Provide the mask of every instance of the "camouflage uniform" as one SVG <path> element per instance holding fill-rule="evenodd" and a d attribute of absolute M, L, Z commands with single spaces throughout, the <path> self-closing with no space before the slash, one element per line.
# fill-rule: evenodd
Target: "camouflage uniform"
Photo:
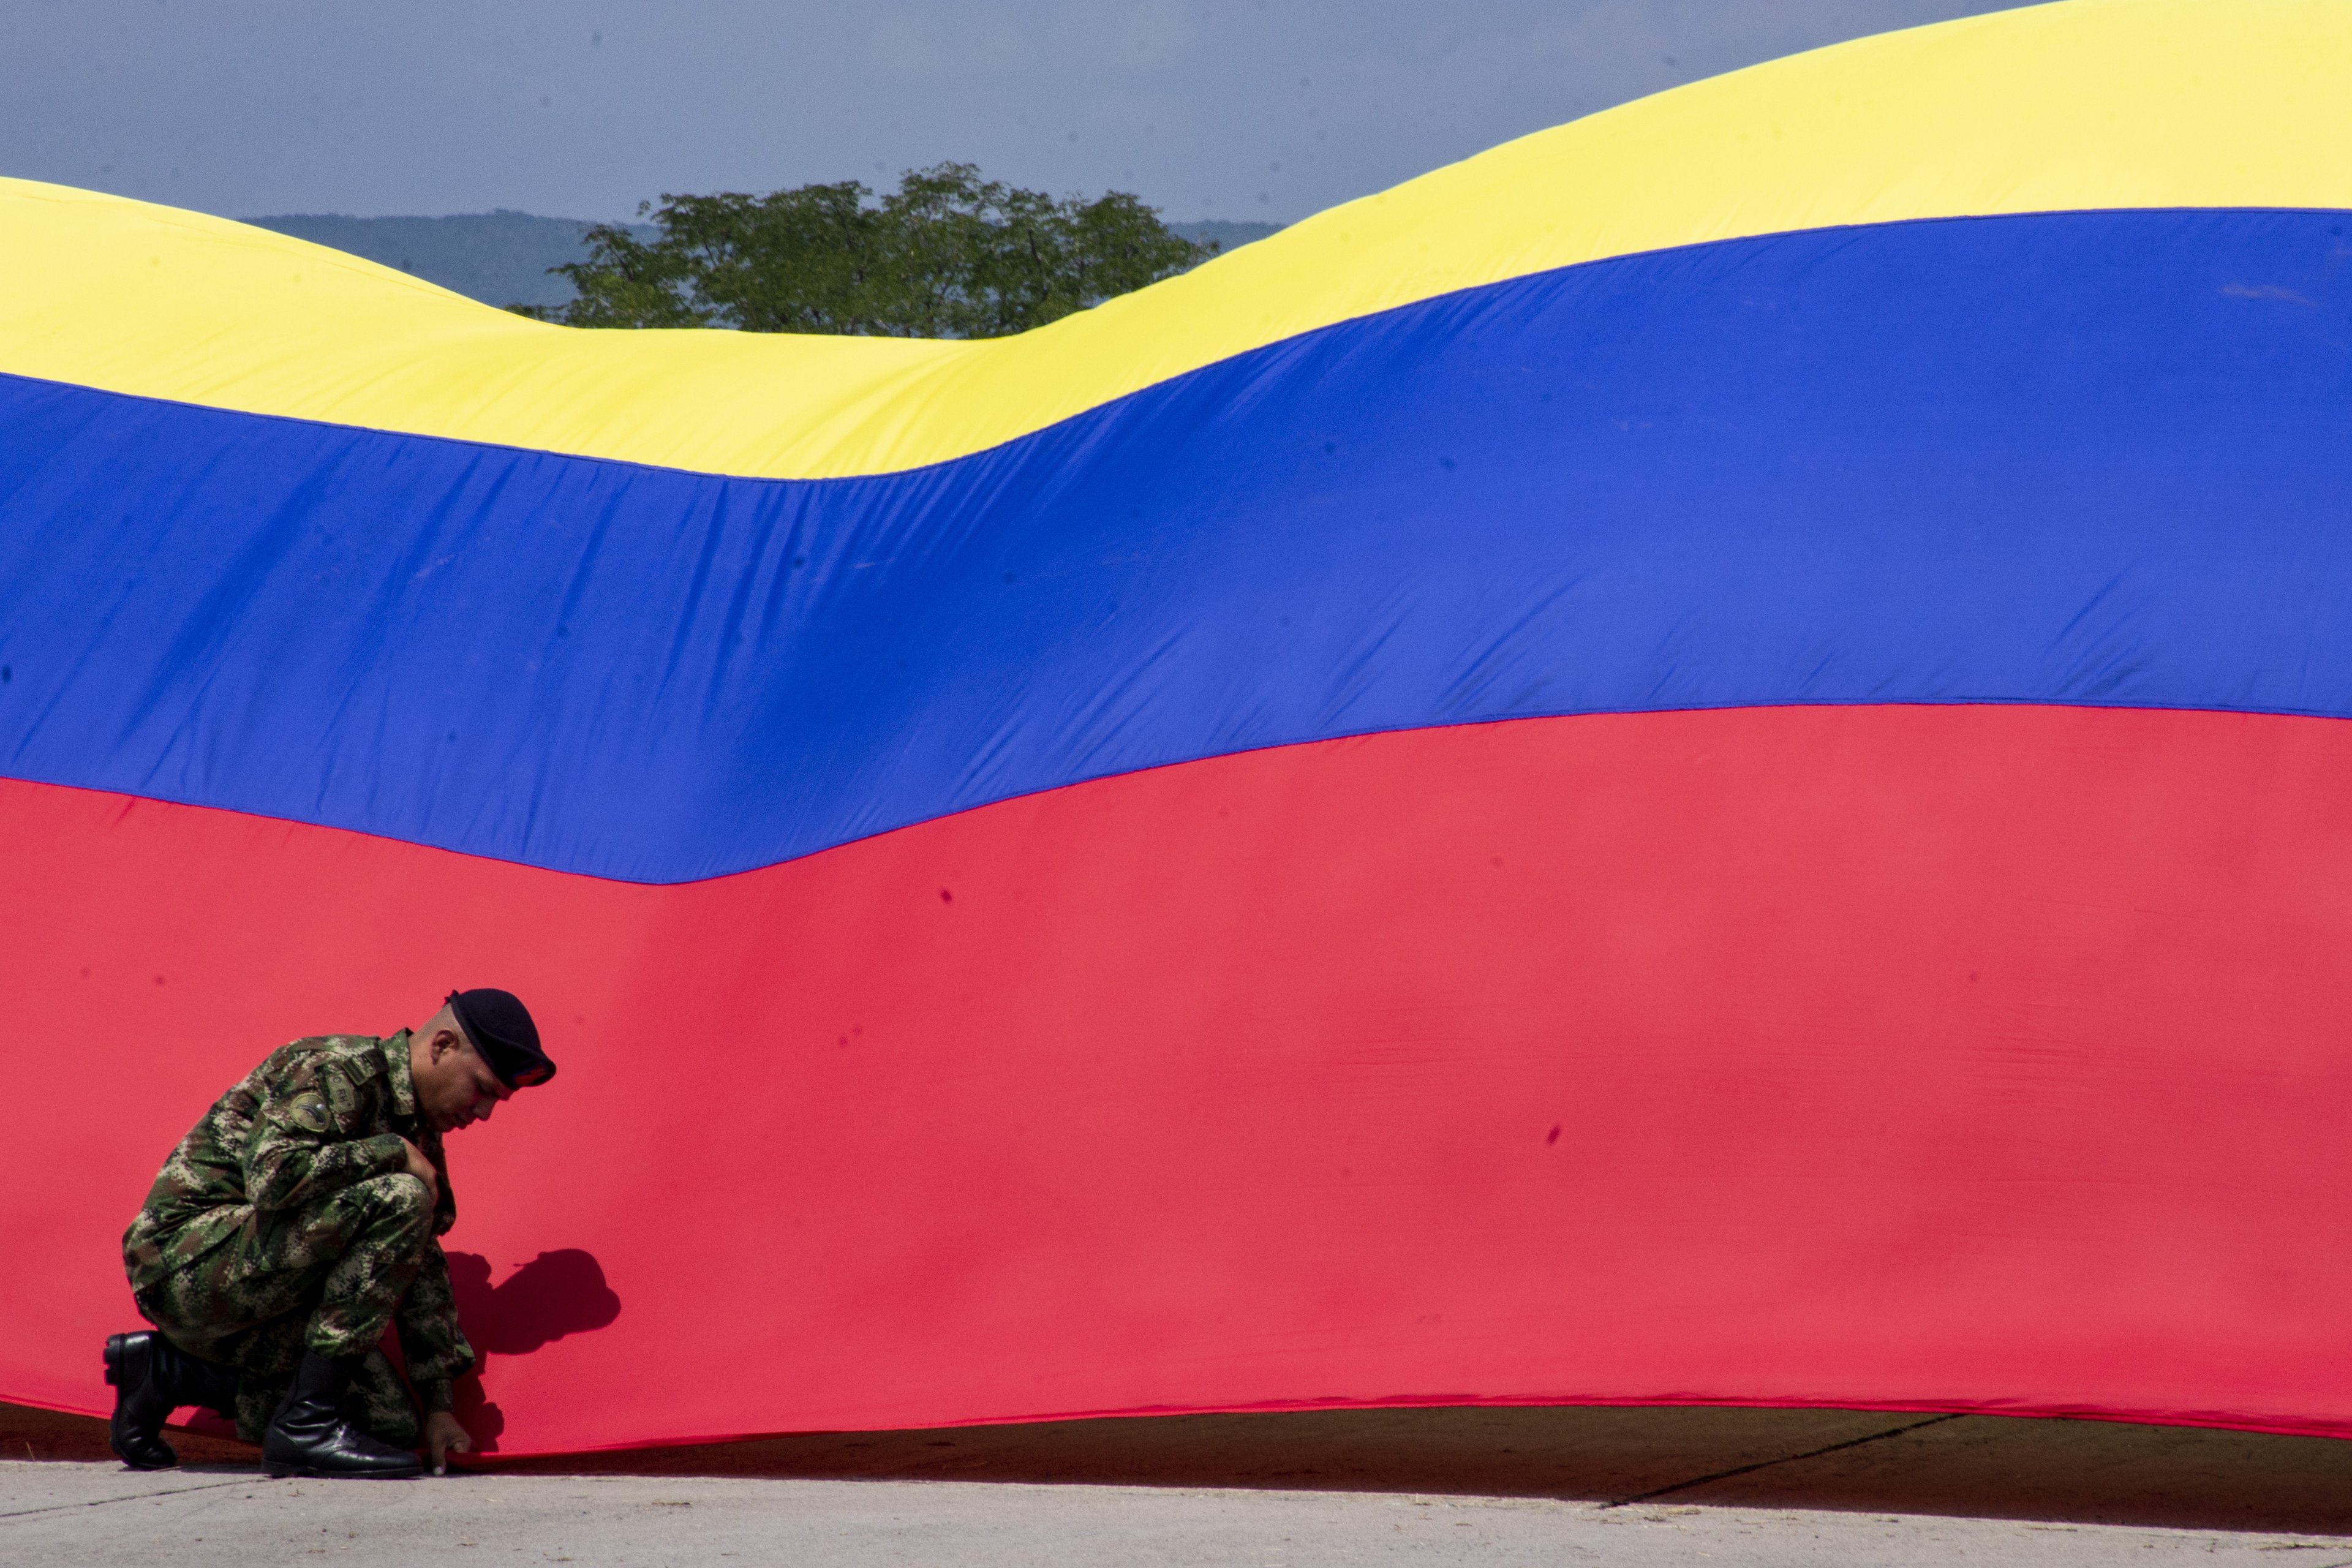
<path fill-rule="evenodd" d="M 474 1353 L 459 1329 L 446 1260 L 436 1238 L 453 1226 L 456 1210 L 440 1140 L 418 1113 L 409 1064 L 409 1031 L 386 1039 L 346 1035 L 305 1038 L 281 1047 L 221 1098 L 172 1152 L 123 1240 L 126 1270 L 141 1313 L 188 1352 L 239 1369 L 236 1419 L 241 1436 L 258 1442 L 306 1348 L 334 1357 L 365 1355 L 347 1413 L 388 1444 L 415 1447 L 422 1427 L 415 1405 L 379 1347 L 388 1323 L 396 1324 L 409 1376 L 428 1412 L 452 1408 L 454 1380 L 473 1366 Z M 406 1172 L 402 1137 L 415 1144 L 440 1174 L 438 1203 L 428 1205 L 425 1185 Z"/>

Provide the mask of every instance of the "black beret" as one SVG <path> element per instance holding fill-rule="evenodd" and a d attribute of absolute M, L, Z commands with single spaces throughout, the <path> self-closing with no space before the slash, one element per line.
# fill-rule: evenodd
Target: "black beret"
<path fill-rule="evenodd" d="M 543 1053 L 535 1024 L 522 1002 L 510 993 L 495 987 L 453 991 L 446 999 L 466 1036 L 502 1083 L 511 1089 L 540 1085 L 552 1078 L 556 1066 Z"/>

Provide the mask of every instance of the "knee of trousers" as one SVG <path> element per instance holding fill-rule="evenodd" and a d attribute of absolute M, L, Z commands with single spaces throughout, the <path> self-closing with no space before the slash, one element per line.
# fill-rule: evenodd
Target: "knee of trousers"
<path fill-rule="evenodd" d="M 420 1250 L 431 1235 L 435 1203 L 421 1180 L 404 1172 L 370 1178 L 356 1184 L 350 1191 L 364 1204 L 367 1212 L 362 1229 L 363 1238 L 373 1245 L 399 1252 Z"/>

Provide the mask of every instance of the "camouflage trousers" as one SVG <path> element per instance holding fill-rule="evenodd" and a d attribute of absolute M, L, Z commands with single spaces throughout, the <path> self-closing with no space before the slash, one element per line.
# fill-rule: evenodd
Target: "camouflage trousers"
<path fill-rule="evenodd" d="M 358 1182 L 301 1207 L 257 1215 L 228 1241 L 135 1295 L 141 1312 L 182 1348 L 199 1358 L 236 1367 L 239 1375 L 235 1420 L 241 1437 L 258 1442 L 307 1348 L 331 1357 L 363 1356 L 345 1412 L 386 1443 L 413 1447 L 422 1426 L 414 1399 L 379 1347 L 394 1314 L 423 1263 L 434 1217 L 422 1183 L 397 1173 Z"/>

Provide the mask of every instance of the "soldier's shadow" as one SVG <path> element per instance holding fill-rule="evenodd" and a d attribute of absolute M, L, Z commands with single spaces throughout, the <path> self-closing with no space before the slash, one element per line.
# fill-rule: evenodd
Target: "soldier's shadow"
<path fill-rule="evenodd" d="M 480 1452 L 494 1452 L 505 1423 L 499 1406 L 486 1397 L 479 1373 L 492 1356 L 527 1355 L 566 1335 L 600 1329 L 614 1321 L 622 1309 L 619 1297 L 610 1289 L 598 1260 L 584 1249 L 566 1248 L 542 1252 L 495 1285 L 488 1258 L 459 1250 L 446 1253 L 461 1328 L 478 1353 L 477 1368 L 457 1384 L 457 1415 Z"/>

